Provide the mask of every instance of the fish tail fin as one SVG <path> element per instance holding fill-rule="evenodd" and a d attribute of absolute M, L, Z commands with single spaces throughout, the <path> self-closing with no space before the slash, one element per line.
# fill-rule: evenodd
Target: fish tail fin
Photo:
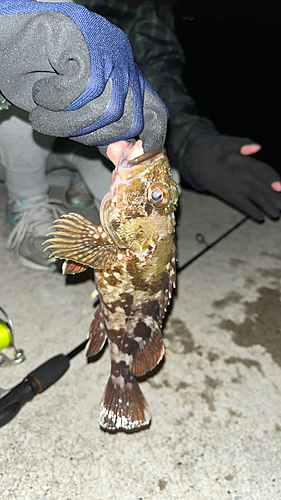
<path fill-rule="evenodd" d="M 117 363 L 113 361 L 111 374 L 106 387 L 100 409 L 100 424 L 103 429 L 109 431 L 116 431 L 120 430 L 127 431 L 135 431 L 148 426 L 151 419 L 151 415 L 150 410 L 137 381 L 134 376 L 130 373 L 128 365 L 123 361 Z"/>
<path fill-rule="evenodd" d="M 140 347 L 133 359 L 132 368 L 132 373 L 137 377 L 143 376 L 149 371 L 150 371 L 160 362 L 163 357 L 165 352 L 165 348 L 163 342 L 163 337 L 159 325 L 154 326 L 146 330 L 149 334 L 145 336 L 138 332 L 139 336 L 134 339 L 138 341 Z"/>
<path fill-rule="evenodd" d="M 107 334 L 102 315 L 100 308 L 98 308 L 91 323 L 89 331 L 89 341 L 86 348 L 86 356 L 89 357 L 98 354 L 103 347 L 105 343 L 107 338 Z"/>

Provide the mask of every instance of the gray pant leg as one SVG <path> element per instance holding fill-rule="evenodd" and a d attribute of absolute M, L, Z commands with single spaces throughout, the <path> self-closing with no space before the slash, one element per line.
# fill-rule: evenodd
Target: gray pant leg
<path fill-rule="evenodd" d="M 28 113 L 27 113 L 13 106 L 7 111 L 0 112 L 0 175 L 5 169 L 5 183 L 11 197 L 23 199 L 46 194 L 50 188 L 46 177 L 46 161 L 50 153 L 54 141 L 54 137 L 45 136 L 34 131 L 31 127 L 28 121 Z"/>

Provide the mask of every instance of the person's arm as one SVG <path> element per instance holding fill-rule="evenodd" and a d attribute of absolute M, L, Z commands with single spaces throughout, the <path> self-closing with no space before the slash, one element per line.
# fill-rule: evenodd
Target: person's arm
<path fill-rule="evenodd" d="M 268 165 L 254 159 L 252 155 L 261 148 L 248 138 L 231 137 L 220 134 L 209 120 L 198 116 L 194 101 L 189 95 L 181 77 L 184 60 L 182 49 L 175 34 L 173 14 L 167 6 L 155 9 L 152 3 L 146 2 L 137 8 L 127 7 L 114 0 L 95 0 L 89 4 L 99 4 L 103 9 L 106 2 L 107 17 L 121 26 L 129 37 L 137 63 L 167 105 L 170 114 L 169 131 L 169 145 L 168 152 L 173 166 L 179 169 L 183 179 L 196 189 L 208 191 L 247 214 L 255 220 L 262 221 L 265 214 L 273 218 L 278 218 L 281 210 L 281 189 L 280 176 Z"/>
<path fill-rule="evenodd" d="M 126 140 L 139 135 L 143 142 L 146 151 L 165 141 L 167 113 L 164 105 L 135 63 L 129 41 L 123 32 L 104 18 L 74 3 L 45 3 L 21 0 L 1 0 L 0 5 L 0 46 L 1 60 L 0 89 L 6 99 L 17 106 L 30 112 L 30 122 L 34 129 L 45 134 L 63 137 L 69 137 L 84 144 L 102 146 L 118 140 Z"/>
<path fill-rule="evenodd" d="M 198 137 L 207 134 L 217 132 L 211 121 L 198 115 L 195 102 L 189 94 L 187 89 L 182 80 L 181 76 L 184 64 L 184 53 L 175 33 L 174 17 L 169 7 L 165 6 L 155 9 L 153 2 L 140 3 L 139 7 L 132 6 L 125 1 L 107 0 L 77 0 L 77 2 L 103 15 L 113 23 L 120 27 L 127 35 L 130 41 L 136 63 L 155 89 L 169 110 L 169 130 L 168 151 L 171 162 L 174 167 L 185 173 L 185 179 L 190 175 L 186 167 L 188 163 L 187 153 Z M 195 184 L 193 180 L 189 178 L 191 185 Z"/>
<path fill-rule="evenodd" d="M 187 167 L 189 163 L 189 152 L 197 139 L 208 134 L 218 134 L 214 124 L 206 118 L 199 116 L 194 99 L 190 96 L 182 78 L 182 73 L 185 61 L 184 53 L 175 32 L 174 17 L 168 6 L 157 9 L 145 4 L 143 9 L 148 11 L 141 14 L 128 34 L 137 63 L 168 108 L 169 112 L 169 133 L 167 146 L 172 165 L 180 171 L 185 180 L 195 187 L 199 188 L 193 180 Z"/>

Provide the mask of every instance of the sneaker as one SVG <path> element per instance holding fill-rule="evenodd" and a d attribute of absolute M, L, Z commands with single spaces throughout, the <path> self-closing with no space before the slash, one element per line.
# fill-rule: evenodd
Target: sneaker
<path fill-rule="evenodd" d="M 44 251 L 43 243 L 46 239 L 46 235 L 55 219 L 59 218 L 63 214 L 69 212 L 69 207 L 60 200 L 50 199 L 45 195 L 20 201 L 15 199 L 9 199 L 6 209 L 7 219 L 12 231 L 7 241 L 7 249 L 11 250 L 15 249 L 19 256 L 19 260 L 27 267 L 34 270 L 47 271 L 53 272 L 57 270 L 56 259 L 54 258 L 49 259 L 50 251 Z"/>
<path fill-rule="evenodd" d="M 94 202 L 93 197 L 90 192 L 87 188 L 81 177 L 78 172 L 73 175 L 69 187 L 66 192 L 66 198 L 68 203 L 74 208 L 79 208 L 83 209 L 88 208 L 92 206 Z"/>

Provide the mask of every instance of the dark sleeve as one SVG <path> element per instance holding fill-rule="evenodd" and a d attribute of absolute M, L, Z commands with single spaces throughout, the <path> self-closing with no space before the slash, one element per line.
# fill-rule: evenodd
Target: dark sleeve
<path fill-rule="evenodd" d="M 179 169 L 185 179 L 194 185 L 188 171 L 189 153 L 194 142 L 203 135 L 218 133 L 210 120 L 198 116 L 195 103 L 188 91 L 181 77 L 184 63 L 184 53 L 175 33 L 174 18 L 170 9 L 166 6 L 156 10 L 151 8 L 149 13 L 149 5 L 145 4 L 141 15 L 141 8 L 135 23 L 128 34 L 136 62 L 167 106 L 170 114 L 167 147 L 172 166 Z"/>
<path fill-rule="evenodd" d="M 184 53 L 175 32 L 174 19 L 173 13 L 167 5 L 156 9 L 151 2 L 145 2 L 138 7 L 133 7 L 123 2 L 112 0 L 78 0 L 84 5 L 107 18 L 111 22 L 121 28 L 127 35 L 132 46 L 135 61 L 169 109 L 169 129 L 167 146 L 172 166 L 184 173 L 183 177 L 194 185 L 188 171 L 189 155 L 190 150 L 195 141 L 204 134 L 218 133 L 210 120 L 198 116 L 195 103 L 188 91 L 181 77 L 184 63 Z"/>

